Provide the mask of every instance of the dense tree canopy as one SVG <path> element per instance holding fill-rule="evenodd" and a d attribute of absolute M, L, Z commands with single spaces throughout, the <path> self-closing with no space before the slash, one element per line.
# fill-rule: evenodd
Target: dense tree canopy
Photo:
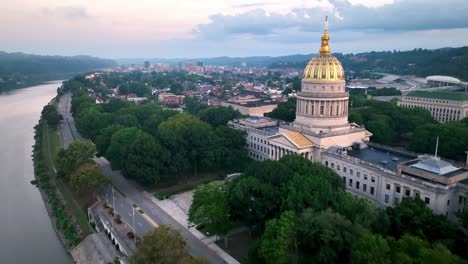
<path fill-rule="evenodd" d="M 294 121 L 296 116 L 296 100 L 298 100 L 294 97 L 290 97 L 286 102 L 279 103 L 277 107 L 272 112 L 267 114 L 267 116 L 285 121 L 290 122 Z"/>
<path fill-rule="evenodd" d="M 222 191 L 228 197 L 229 221 L 239 221 L 250 227 L 254 234 L 261 234 L 253 255 L 256 263 L 307 263 L 312 259 L 317 263 L 426 263 L 431 256 L 440 261 L 438 254 L 452 263 L 463 263 L 458 256 L 467 257 L 464 249 L 467 244 L 466 235 L 453 223 L 443 216 L 433 214 L 423 201 L 416 198 L 405 198 L 394 208 L 375 208 L 370 202 L 346 192 L 341 178 L 328 168 L 318 163 L 314 163 L 296 155 L 288 155 L 277 161 L 253 162 L 239 178 L 227 183 L 227 188 L 221 188 L 211 191 L 216 193 L 216 197 L 223 197 Z M 210 199 L 201 199 L 198 195 L 194 197 L 194 209 L 208 207 L 216 202 L 213 194 Z M 418 247 L 416 253 L 409 250 L 414 245 Z"/>
<path fill-rule="evenodd" d="M 94 193 L 98 187 L 102 186 L 109 183 L 109 179 L 105 178 L 102 173 L 101 169 L 97 164 L 93 163 L 84 163 L 71 175 L 70 180 L 70 184 L 73 188 L 79 192 L 90 192 Z"/>
<path fill-rule="evenodd" d="M 138 245 L 135 253 L 131 257 L 131 262 L 135 264 L 146 264 L 150 263 L 171 264 L 198 264 L 209 263 L 203 259 L 197 259 L 189 255 L 187 245 L 185 241 L 178 231 L 172 227 L 161 225 L 160 226 L 152 230 L 143 237 L 142 242 Z"/>
<path fill-rule="evenodd" d="M 57 126 L 62 118 L 60 114 L 58 112 L 56 105 L 49 104 L 49 105 L 44 106 L 44 107 L 41 113 L 41 116 L 46 120 L 47 124 L 53 128 L 57 127 Z"/>
<path fill-rule="evenodd" d="M 58 173 L 63 176 L 68 177 L 79 167 L 83 164 L 91 161 L 94 156 L 96 152 L 96 148 L 94 144 L 89 140 L 75 140 L 64 150 L 62 149 L 58 155 Z"/>

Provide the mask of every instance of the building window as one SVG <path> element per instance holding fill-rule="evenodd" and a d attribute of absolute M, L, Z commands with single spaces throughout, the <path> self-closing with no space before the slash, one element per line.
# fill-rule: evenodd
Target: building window
<path fill-rule="evenodd" d="M 401 187 L 399 185 L 395 185 L 395 191 L 398 193 L 402 192 L 401 191 Z"/>
<path fill-rule="evenodd" d="M 343 182 L 345 186 L 346 184 L 346 177 L 343 177 Z"/>
<path fill-rule="evenodd" d="M 394 203 L 395 205 L 399 203 L 399 198 L 397 197 L 394 198 Z"/>
<path fill-rule="evenodd" d="M 450 206 L 450 200 L 447 200 L 447 206 Z"/>
<path fill-rule="evenodd" d="M 411 194 L 411 190 L 409 188 L 405 188 L 405 195 L 409 197 Z"/>
<path fill-rule="evenodd" d="M 359 179 L 360 177 L 360 172 L 356 172 L 356 175 Z"/>
<path fill-rule="evenodd" d="M 375 183 L 375 177 L 372 176 L 371 178 L 371 182 Z"/>
<path fill-rule="evenodd" d="M 349 179 L 349 186 L 352 187 L 353 185 L 353 180 L 351 179 Z"/>
<path fill-rule="evenodd" d="M 363 191 L 366 192 L 367 190 L 367 185 L 365 184 L 363 184 Z"/>
<path fill-rule="evenodd" d="M 350 169 L 350 175 L 353 175 L 354 172 L 353 169 Z"/>
<path fill-rule="evenodd" d="M 368 175 L 366 174 L 364 174 L 364 180 L 367 180 L 368 179 Z"/>
<path fill-rule="evenodd" d="M 334 168 L 335 167 L 333 162 L 332 164 L 331 162 L 331 168 Z"/>
<path fill-rule="evenodd" d="M 427 205 L 431 204 L 430 203 L 430 198 L 429 197 L 425 197 L 425 199 L 424 200 Z"/>
<path fill-rule="evenodd" d="M 340 171 L 340 165 L 337 165 L 337 170 Z"/>
<path fill-rule="evenodd" d="M 360 186 L 360 182 L 358 181 L 356 181 L 356 189 L 358 189 L 359 191 Z"/>
<path fill-rule="evenodd" d="M 345 167 L 343 167 L 343 172 L 347 173 L 345 172 L 347 172 L 347 168 Z"/>
<path fill-rule="evenodd" d="M 370 194 L 373 195 L 374 195 L 375 188 L 371 186 L 370 190 Z"/>
<path fill-rule="evenodd" d="M 324 107 L 322 104 L 320 107 L 320 115 L 323 116 L 324 114 Z"/>
<path fill-rule="evenodd" d="M 420 199 L 420 193 L 417 191 L 415 191 L 415 197 L 419 199 Z"/>
<path fill-rule="evenodd" d="M 385 194 L 385 203 L 388 203 L 389 201 L 389 195 L 387 194 Z"/>
<path fill-rule="evenodd" d="M 390 184 L 386 184 L 386 189 L 389 190 L 391 189 L 391 185 Z"/>
<path fill-rule="evenodd" d="M 328 166 L 328 161 L 325 161 L 325 164 L 327 168 Z"/>

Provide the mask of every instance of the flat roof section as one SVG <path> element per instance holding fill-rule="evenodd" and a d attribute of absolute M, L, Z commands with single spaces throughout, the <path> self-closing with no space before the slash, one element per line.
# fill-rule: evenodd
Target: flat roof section
<path fill-rule="evenodd" d="M 397 171 L 397 165 L 415 158 L 408 156 L 381 149 L 369 147 L 362 149 L 355 149 L 347 151 L 347 155 L 360 159 L 379 166 L 393 171 Z"/>
<path fill-rule="evenodd" d="M 412 97 L 428 98 L 433 99 L 441 99 L 459 101 L 468 101 L 468 93 L 458 92 L 436 92 L 418 91 L 414 91 L 409 93 L 405 96 Z"/>

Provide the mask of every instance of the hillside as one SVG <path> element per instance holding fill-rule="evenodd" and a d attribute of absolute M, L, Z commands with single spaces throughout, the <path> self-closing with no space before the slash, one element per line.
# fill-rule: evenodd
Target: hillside
<path fill-rule="evenodd" d="M 12 53 L 0 52 L 0 91 L 19 88 L 40 83 L 46 81 L 68 78 L 78 73 L 104 68 L 117 66 L 116 62 L 112 60 L 103 59 L 87 56 L 75 56 L 71 57 L 63 56 L 44 56 L 20 53 Z"/>
<path fill-rule="evenodd" d="M 468 82 L 468 47 L 463 47 L 459 48 L 445 48 L 432 50 L 422 49 L 416 49 L 409 51 L 394 51 L 370 52 L 355 54 L 346 54 L 336 53 L 334 54 L 342 63 L 346 71 L 353 71 L 357 72 L 368 71 L 374 71 L 398 74 L 407 74 L 425 77 L 429 75 L 446 75 L 453 76 Z M 158 58 L 148 59 L 153 63 L 167 63 L 175 65 L 180 62 L 184 62 L 189 61 L 193 62 L 200 61 L 210 65 L 216 65 L 235 66 L 240 67 L 242 63 L 247 63 L 247 67 L 291 68 L 303 69 L 308 61 L 315 54 L 298 54 L 294 55 L 275 57 L 267 56 L 245 57 L 222 57 L 208 58 L 186 59 L 181 58 L 177 59 L 162 59 Z M 132 60 L 119 60 L 119 62 L 124 64 L 129 63 L 142 64 L 145 59 L 134 59 Z"/>

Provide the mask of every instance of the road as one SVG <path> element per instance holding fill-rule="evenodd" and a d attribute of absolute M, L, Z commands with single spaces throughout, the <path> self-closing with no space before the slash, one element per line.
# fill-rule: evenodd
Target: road
<path fill-rule="evenodd" d="M 101 167 L 104 175 L 110 178 L 113 184 L 125 197 L 121 195 L 116 195 L 117 191 L 114 192 L 114 197 L 117 197 L 117 201 L 115 210 L 127 221 L 133 212 L 133 204 L 137 205 L 144 211 L 145 217 L 137 212 L 135 216 L 136 233 L 140 235 L 154 228 L 154 223 L 167 225 L 178 229 L 188 244 L 190 254 L 194 256 L 207 258 L 212 263 L 226 263 L 219 255 L 196 237 L 185 227 L 179 223 L 142 193 L 133 185 L 126 180 L 119 171 L 113 171 L 105 159 L 95 158 L 96 163 Z M 71 94 L 66 94 L 61 97 L 59 105 L 59 109 L 60 113 L 63 117 L 60 127 L 60 133 L 62 142 L 64 146 L 68 146 L 74 139 L 82 139 L 75 126 L 73 117 L 70 112 L 71 106 Z M 112 197 L 110 192 L 113 189 L 108 189 L 103 193 L 107 193 L 107 198 Z"/>

